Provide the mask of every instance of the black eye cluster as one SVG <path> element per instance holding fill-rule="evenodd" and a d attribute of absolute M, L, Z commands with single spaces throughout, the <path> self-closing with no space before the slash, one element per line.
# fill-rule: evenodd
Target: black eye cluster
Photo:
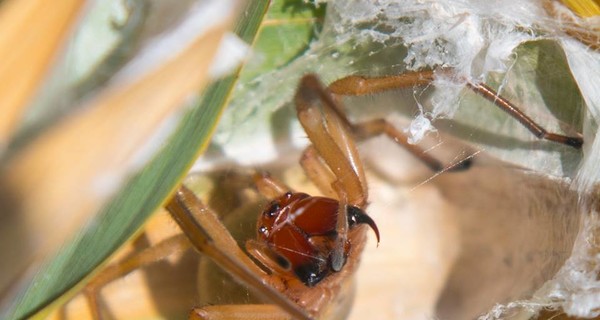
<path fill-rule="evenodd" d="M 278 201 L 273 201 L 268 208 L 264 213 L 266 217 L 271 218 L 275 217 L 280 210 L 281 207 Z"/>
<path fill-rule="evenodd" d="M 273 201 L 263 213 L 263 215 L 265 218 L 270 220 L 273 219 L 279 214 L 281 207 L 280 203 L 277 201 Z M 260 225 L 258 228 L 258 232 L 268 238 L 269 228 L 264 225 Z M 266 224 L 270 224 L 272 222 L 270 222 Z"/>

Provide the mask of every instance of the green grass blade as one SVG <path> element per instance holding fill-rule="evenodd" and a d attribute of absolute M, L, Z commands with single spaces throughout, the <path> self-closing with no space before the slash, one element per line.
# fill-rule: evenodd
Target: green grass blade
<path fill-rule="evenodd" d="M 122 190 L 95 215 L 95 221 L 87 226 L 39 271 L 31 283 L 7 313 L 9 319 L 19 319 L 31 317 L 73 288 L 84 279 L 137 231 L 151 214 L 161 205 L 185 174 L 198 155 L 208 142 L 236 79 L 234 75 L 221 80 L 206 88 L 199 102 L 182 117 L 177 129 L 163 149 L 140 172 L 136 174 L 123 186 Z M 236 32 L 244 41 L 251 42 L 257 32 L 269 1 L 252 1 L 247 4 L 246 12 L 236 24 Z"/>

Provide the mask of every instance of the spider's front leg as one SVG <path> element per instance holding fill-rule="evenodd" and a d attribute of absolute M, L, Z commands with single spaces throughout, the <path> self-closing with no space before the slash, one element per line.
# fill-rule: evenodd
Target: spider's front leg
<path fill-rule="evenodd" d="M 301 163 L 310 178 L 315 180 L 317 186 L 322 189 L 328 187 L 324 193 L 330 195 L 332 189 L 337 196 L 339 202 L 336 225 L 337 236 L 331 257 L 331 268 L 335 271 L 340 271 L 345 262 L 349 227 L 348 216 L 349 205 L 362 209 L 366 207 L 368 196 L 367 186 L 362 163 L 359 157 L 350 128 L 346 119 L 340 116 L 335 102 L 314 75 L 307 75 L 302 79 L 295 97 L 298 118 L 312 144 L 305 152 Z"/>
<path fill-rule="evenodd" d="M 367 203 L 368 193 L 364 171 L 354 140 L 349 123 L 345 117 L 341 116 L 336 103 L 314 75 L 306 75 L 302 79 L 295 97 L 298 118 L 312 144 L 304 153 L 304 159 L 302 163 L 305 168 L 307 162 L 315 167 L 310 170 L 306 170 L 311 179 L 317 179 L 317 186 L 327 185 L 334 190 L 340 198 L 347 198 L 349 204 L 363 208 Z M 322 172 L 326 172 L 325 165 L 333 175 L 316 175 Z"/>
<path fill-rule="evenodd" d="M 176 192 L 172 200 L 165 206 L 190 241 L 193 247 L 200 252 L 208 256 L 215 262 L 256 293 L 268 299 L 279 307 L 274 308 L 269 306 L 256 309 L 258 314 L 254 319 L 260 319 L 263 312 L 280 314 L 281 308 L 294 318 L 303 319 L 312 319 L 305 311 L 274 288 L 263 278 L 264 273 L 239 247 L 228 231 L 211 210 L 207 207 L 188 189 L 182 185 Z M 231 319 L 234 315 L 225 307 L 219 307 L 215 306 L 212 312 L 224 312 Z M 201 319 L 205 315 L 197 314 L 200 310 L 194 310 L 191 317 L 193 319 L 197 316 Z M 235 306 L 232 310 L 238 310 Z"/>

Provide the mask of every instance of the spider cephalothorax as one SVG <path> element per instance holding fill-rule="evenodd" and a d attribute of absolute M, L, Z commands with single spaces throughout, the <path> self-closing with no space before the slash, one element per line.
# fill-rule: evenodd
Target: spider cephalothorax
<path fill-rule="evenodd" d="M 303 193 L 286 192 L 278 198 L 272 201 L 259 217 L 258 226 L 258 239 L 266 243 L 268 248 L 277 255 L 277 262 L 283 268 L 292 272 L 303 282 L 309 286 L 313 286 L 334 270 L 331 263 L 331 255 L 337 235 L 336 229 L 339 206 L 339 201 L 330 198 L 313 196 Z M 378 229 L 374 221 L 359 208 L 354 206 L 346 206 L 346 212 L 349 228 L 363 223 L 368 224 L 374 231 L 379 239 Z M 350 245 L 348 241 L 343 252 L 346 257 Z"/>

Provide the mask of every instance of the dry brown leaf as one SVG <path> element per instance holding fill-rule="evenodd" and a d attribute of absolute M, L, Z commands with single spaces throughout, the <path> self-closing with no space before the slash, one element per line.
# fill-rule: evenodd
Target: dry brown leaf
<path fill-rule="evenodd" d="M 161 141 L 150 141 L 154 146 L 148 146 L 148 138 L 164 132 L 164 123 L 177 115 L 185 101 L 198 92 L 208 81 L 207 73 L 222 37 L 228 29 L 233 11 L 229 17 L 224 16 L 219 23 L 196 38 L 177 55 L 135 81 L 114 85 L 89 102 L 79 113 L 73 114 L 58 125 L 50 129 L 13 157 L 3 169 L 1 177 L 2 187 L 6 191 L 3 204 L 8 212 L 1 217 L 0 233 L 12 241 L 2 241 L 0 248 L 3 271 L 0 288 L 3 288 L 28 266 L 50 254 L 93 216 L 106 198 L 112 195 L 130 172 L 152 155 L 147 148 L 158 148 Z M 17 221 L 28 230 L 14 230 L 12 222 Z M 20 246 L 13 245 L 16 240 Z"/>
<path fill-rule="evenodd" d="M 0 8 L 0 50 L 0 97 L 2 97 L 2 106 L 3 114 L 0 118 L 0 151 L 5 147 L 13 131 L 19 122 L 20 116 L 38 88 L 64 40 L 71 30 L 85 2 L 80 0 L 51 1 L 37 0 L 12 0 L 3 2 Z"/>

